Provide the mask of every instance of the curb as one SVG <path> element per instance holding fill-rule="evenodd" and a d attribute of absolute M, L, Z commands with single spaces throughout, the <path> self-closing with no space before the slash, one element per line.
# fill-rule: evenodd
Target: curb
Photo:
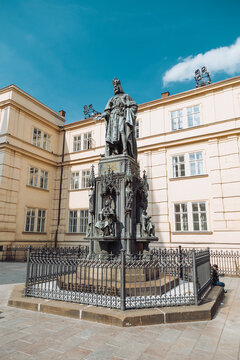
<path fill-rule="evenodd" d="M 141 309 L 121 311 L 121 310 L 67 302 L 28 297 L 24 297 L 24 284 L 15 285 L 8 301 L 8 306 L 50 314 L 58 315 L 78 319 L 97 322 L 122 327 L 141 326 L 172 323 L 194 321 L 204 321 L 211 320 L 214 316 L 218 308 L 224 297 L 224 293 L 223 288 L 216 286 L 212 288 L 207 297 L 201 305 L 197 306 L 193 305 L 189 306 L 167 307 L 157 308 Z"/>

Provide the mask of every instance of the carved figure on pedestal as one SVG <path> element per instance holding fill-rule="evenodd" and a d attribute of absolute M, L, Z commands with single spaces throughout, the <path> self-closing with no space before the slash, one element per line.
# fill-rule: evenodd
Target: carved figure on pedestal
<path fill-rule="evenodd" d="M 104 111 L 104 113 L 95 117 L 95 120 L 105 119 L 106 133 L 105 139 L 106 143 L 105 150 L 105 155 L 108 156 L 116 154 L 127 154 L 137 160 L 137 150 L 135 134 L 135 123 L 137 112 L 138 107 L 136 103 L 129 95 L 124 93 L 122 89 L 120 80 L 113 78 L 114 95 L 108 102 Z"/>
<path fill-rule="evenodd" d="M 104 208 L 100 211 L 98 216 L 98 220 L 95 225 L 95 227 L 102 236 L 115 236 L 115 226 L 116 218 L 114 210 L 111 207 L 110 202 L 111 201 L 107 200 L 105 202 Z"/>
<path fill-rule="evenodd" d="M 132 189 L 132 185 L 131 182 L 128 182 L 126 188 L 126 207 L 125 209 L 127 212 L 132 211 L 133 201 L 134 197 L 134 193 Z"/>
<path fill-rule="evenodd" d="M 151 220 L 151 216 L 148 216 L 146 211 L 143 211 L 141 219 L 141 236 L 144 237 L 148 237 L 155 236 L 155 226 L 153 225 Z"/>
<path fill-rule="evenodd" d="M 94 188 L 90 188 L 89 193 L 89 213 L 94 213 L 95 209 L 95 190 Z"/>

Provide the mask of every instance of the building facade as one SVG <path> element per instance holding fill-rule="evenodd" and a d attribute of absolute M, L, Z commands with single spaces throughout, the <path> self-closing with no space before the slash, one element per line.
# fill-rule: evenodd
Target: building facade
<path fill-rule="evenodd" d="M 159 238 L 158 246 L 210 247 L 220 249 L 240 249 L 240 77 L 236 77 L 171 96 L 167 93 L 161 94 L 163 98 L 139 105 L 136 133 L 140 168 L 146 171 L 150 186 L 148 211 L 156 228 L 156 234 Z M 12 84 L 0 91 L 0 246 L 12 245 L 16 246 L 54 244 L 58 246 L 65 246 L 83 244 L 86 230 L 88 215 L 88 194 L 87 181 L 92 164 L 97 175 L 99 159 L 104 152 L 105 140 L 105 126 L 103 121 L 95 123 L 92 118 L 65 125 L 64 110 L 57 113 L 47 107 Z"/>

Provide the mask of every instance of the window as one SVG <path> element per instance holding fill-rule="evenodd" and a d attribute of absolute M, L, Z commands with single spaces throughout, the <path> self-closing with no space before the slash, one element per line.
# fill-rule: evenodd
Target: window
<path fill-rule="evenodd" d="M 40 180 L 39 187 L 43 189 L 47 189 L 48 187 L 48 172 L 46 171 L 41 170 L 40 173 Z"/>
<path fill-rule="evenodd" d="M 174 204 L 174 215 L 175 227 L 175 231 L 194 231 L 198 232 L 203 231 L 208 231 L 207 218 L 206 202 L 202 201 L 198 202 L 178 203 Z"/>
<path fill-rule="evenodd" d="M 77 212 L 79 211 L 75 210 L 71 210 L 70 212 L 69 210 L 69 232 L 72 233 L 76 233 L 77 231 L 77 219 L 78 221 Z"/>
<path fill-rule="evenodd" d="M 188 218 L 187 205 L 186 203 L 182 203 L 180 204 L 176 204 L 174 205 L 175 219 L 175 231 L 188 231 Z"/>
<path fill-rule="evenodd" d="M 72 190 L 79 189 L 79 172 L 72 172 L 71 174 L 71 178 L 70 189 Z"/>
<path fill-rule="evenodd" d="M 82 150 L 81 149 L 81 135 L 76 135 L 78 136 L 74 136 L 73 139 L 73 150 L 74 152 Z"/>
<path fill-rule="evenodd" d="M 185 176 L 185 160 L 184 155 L 178 155 L 180 156 L 175 156 L 172 158 L 173 176 L 175 178 L 183 176 Z"/>
<path fill-rule="evenodd" d="M 46 210 L 35 209 L 31 208 L 27 208 L 26 212 L 25 229 L 26 232 L 38 232 L 42 233 L 45 232 L 46 212 Z M 37 218 L 36 229 L 35 226 L 35 217 L 37 213 Z"/>
<path fill-rule="evenodd" d="M 172 173 L 173 178 L 175 178 L 187 176 L 192 176 L 203 175 L 204 173 L 203 153 L 204 152 L 200 151 L 198 152 L 194 152 L 186 154 L 173 156 L 172 159 Z"/>
<path fill-rule="evenodd" d="M 38 210 L 37 227 L 37 232 L 44 232 L 45 230 L 45 224 L 46 210 Z"/>
<path fill-rule="evenodd" d="M 170 113 L 171 121 L 171 130 L 174 131 L 182 129 L 184 129 L 200 125 L 200 105 L 197 105 L 189 107 L 173 111 Z"/>
<path fill-rule="evenodd" d="M 172 130 L 176 130 L 183 129 L 183 110 L 181 109 L 176 111 L 171 112 L 171 120 Z"/>
<path fill-rule="evenodd" d="M 190 153 L 189 156 L 189 162 L 190 174 L 191 176 L 203 174 L 204 173 L 203 168 L 203 156 L 202 152 L 196 152 L 194 153 Z"/>
<path fill-rule="evenodd" d="M 69 213 L 69 224 L 68 229 L 69 233 L 86 233 L 88 224 L 88 210 L 85 210 L 80 209 L 76 210 L 70 210 Z"/>
<path fill-rule="evenodd" d="M 137 140 L 140 136 L 140 123 L 138 119 L 135 124 L 135 136 Z"/>
<path fill-rule="evenodd" d="M 199 106 L 194 106 L 192 107 L 188 107 L 187 110 L 187 117 L 188 127 L 191 127 L 200 125 L 200 113 Z"/>
<path fill-rule="evenodd" d="M 50 151 L 51 145 L 51 136 L 48 134 L 44 132 L 42 133 L 42 131 L 36 128 L 33 128 L 32 142 L 34 146 L 40 147 L 48 151 Z M 43 136 L 41 135 L 43 134 Z"/>
<path fill-rule="evenodd" d="M 39 186 L 38 185 L 38 169 L 33 167 L 30 167 L 29 170 L 29 172 L 28 185 L 35 187 Z"/>
<path fill-rule="evenodd" d="M 86 233 L 88 224 L 88 210 L 80 210 L 80 221 L 79 223 L 80 227 L 79 232 L 82 233 Z"/>
<path fill-rule="evenodd" d="M 92 133 L 90 132 L 86 133 L 84 133 L 83 136 L 83 150 L 91 149 L 92 147 Z"/>
<path fill-rule="evenodd" d="M 36 128 L 34 128 L 33 131 L 33 136 L 32 140 L 33 144 L 34 145 L 38 147 L 42 146 L 41 145 L 41 133 L 42 135 L 41 131 Z"/>
<path fill-rule="evenodd" d="M 196 231 L 207 231 L 207 221 L 206 206 L 205 202 L 196 202 L 192 203 L 192 208 L 193 226 L 193 230 Z"/>
<path fill-rule="evenodd" d="M 38 187 L 42 189 L 47 189 L 48 187 L 48 172 L 43 170 L 39 170 L 38 168 L 30 167 L 29 170 L 28 185 L 35 187 Z M 39 183 L 38 182 L 38 176 L 40 172 L 40 176 Z"/>
<path fill-rule="evenodd" d="M 86 188 L 88 187 L 88 183 L 90 175 L 90 170 L 83 170 L 82 173 L 82 182 L 81 186 L 82 188 Z"/>
<path fill-rule="evenodd" d="M 34 232 L 35 216 L 35 209 L 29 208 L 26 211 L 26 216 L 25 227 L 25 231 L 28 232 Z"/>
<path fill-rule="evenodd" d="M 44 149 L 48 151 L 50 151 L 51 145 L 51 136 L 49 134 L 45 133 L 44 132 L 43 139 L 43 147 L 42 145 L 43 149 Z"/>

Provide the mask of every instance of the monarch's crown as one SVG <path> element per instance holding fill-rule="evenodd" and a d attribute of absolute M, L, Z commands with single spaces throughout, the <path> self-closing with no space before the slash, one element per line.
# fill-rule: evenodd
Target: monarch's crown
<path fill-rule="evenodd" d="M 113 85 L 116 85 L 114 84 L 120 85 L 120 80 L 115 77 L 112 82 Z"/>

